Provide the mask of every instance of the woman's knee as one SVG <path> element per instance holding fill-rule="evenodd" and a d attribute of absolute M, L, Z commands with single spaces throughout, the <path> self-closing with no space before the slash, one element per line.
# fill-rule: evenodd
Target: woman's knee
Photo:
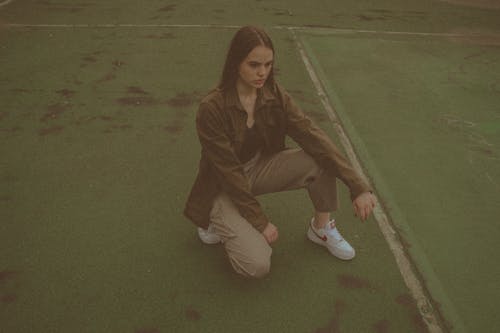
<path fill-rule="evenodd" d="M 236 257 L 230 257 L 231 264 L 236 272 L 244 276 L 252 278 L 261 278 L 265 276 L 270 272 L 271 264 L 271 255 L 269 250 L 269 253 L 263 253 L 260 255 L 249 257 L 240 258 Z"/>
<path fill-rule="evenodd" d="M 271 263 L 270 258 L 264 259 L 265 258 L 261 259 L 255 260 L 254 261 L 242 264 L 243 268 L 244 269 L 237 273 L 239 273 L 245 276 L 253 278 L 262 278 L 266 276 L 270 271 Z"/>

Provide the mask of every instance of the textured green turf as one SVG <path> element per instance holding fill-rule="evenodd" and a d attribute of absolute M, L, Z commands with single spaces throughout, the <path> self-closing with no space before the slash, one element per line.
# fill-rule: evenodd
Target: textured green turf
<path fill-rule="evenodd" d="M 499 31 L 498 11 L 459 6 L 433 1 L 308 1 L 267 1 L 245 2 L 211 1 L 208 6 L 192 0 L 179 3 L 152 1 L 91 2 L 17 0 L 0 9 L 0 332 L 417 332 L 426 331 L 392 257 L 373 219 L 363 225 L 353 217 L 347 194 L 342 186 L 341 210 L 336 215 L 343 232 L 359 253 L 354 262 L 340 262 L 304 238 L 311 207 L 304 192 L 265 196 L 261 199 L 270 217 L 280 229 L 280 240 L 274 248 L 272 274 L 262 281 L 248 281 L 233 274 L 221 247 L 204 246 L 197 240 L 193 226 L 180 214 L 197 167 L 199 150 L 193 123 L 198 99 L 216 83 L 232 29 L 168 28 L 160 25 L 185 24 L 241 24 L 326 26 L 349 29 L 442 32 Z M 314 51 L 322 61 L 323 78 L 342 99 L 360 105 L 345 105 L 343 119 L 392 214 L 403 216 L 430 196 L 422 191 L 432 180 L 438 183 L 450 178 L 444 171 L 422 183 L 415 177 L 409 186 L 407 177 L 415 175 L 416 166 L 404 177 L 387 167 L 395 156 L 400 160 L 409 158 L 403 145 L 385 145 L 386 137 L 420 136 L 410 116 L 401 136 L 391 131 L 399 128 L 379 126 L 377 113 L 367 113 L 367 121 L 355 123 L 367 106 L 388 101 L 384 96 L 361 97 L 352 89 L 364 92 L 383 87 L 369 78 L 370 74 L 391 81 L 374 60 L 360 67 L 359 57 L 370 55 L 379 43 L 388 48 L 383 60 L 395 61 L 399 81 L 407 56 L 435 57 L 434 65 L 447 68 L 448 51 L 439 51 L 439 43 L 430 42 L 431 50 L 420 53 L 420 42 L 408 52 L 408 41 L 382 41 L 373 35 L 372 45 L 364 39 L 310 38 Z M 479 205 L 478 199 L 491 200 L 484 190 L 498 177 L 491 165 L 498 153 L 497 146 L 484 146 L 481 138 L 498 144 L 499 119 L 461 111 L 484 104 L 471 100 L 467 94 L 489 89 L 498 92 L 496 81 L 483 81 L 496 73 L 483 68 L 499 68 L 495 58 L 475 46 L 466 53 L 457 45 L 457 59 L 451 59 L 456 66 L 447 77 L 434 76 L 434 80 L 449 81 L 449 87 L 441 83 L 426 86 L 435 68 L 413 68 L 418 75 L 406 77 L 416 91 L 403 91 L 406 86 L 394 81 L 395 102 L 412 99 L 416 111 L 421 102 L 442 106 L 460 83 L 466 92 L 436 119 L 431 135 L 441 134 L 444 143 L 461 157 L 464 146 L 470 147 L 471 162 L 463 171 L 480 170 L 467 180 L 474 192 L 464 191 L 454 207 L 445 207 L 446 199 L 431 202 L 459 216 L 463 209 L 458 206 L 468 198 L 467 212 L 487 227 L 483 229 L 459 227 L 454 236 L 467 250 L 470 241 L 498 231 L 481 219 L 498 207 Z M 417 240 L 410 249 L 421 247 L 420 255 L 431 250 L 446 282 L 447 295 L 452 292 L 472 303 L 454 304 L 468 323 L 482 319 L 494 328 L 497 323 L 490 306 L 497 287 L 488 277 L 478 284 L 463 267 L 482 273 L 485 265 L 463 249 L 458 256 L 444 256 L 434 238 Z M 333 138 L 334 133 L 287 31 L 270 29 L 278 50 L 278 77 L 300 104 Z M 347 74 L 351 66 L 369 77 L 337 87 L 336 74 L 329 76 L 331 65 L 340 65 Z M 408 221 L 400 229 L 413 242 L 408 230 L 421 231 L 420 237 L 434 228 L 442 234 L 450 227 L 441 223 L 425 224 L 418 230 Z M 438 152 L 426 153 L 421 165 L 433 158 L 438 169 L 449 171 Z M 7 24 L 78 24 L 82 27 L 15 27 Z M 459 56 L 477 60 L 477 68 L 460 67 Z M 369 147 L 363 138 L 373 136 L 365 124 L 377 125 L 377 134 Z M 422 195 L 408 204 L 403 194 L 416 191 Z M 492 257 L 494 248 L 485 237 L 485 257 Z M 494 291 L 477 304 L 483 296 L 477 284 Z M 455 243 L 448 240 L 444 251 L 456 251 Z M 387 172 L 394 173 L 395 186 L 385 178 Z M 425 116 L 417 126 L 427 133 Z M 473 288 L 459 289 L 468 278 Z M 390 113 L 393 122 L 406 113 Z M 477 307 L 484 311 L 463 311 Z M 131 26 L 102 27 L 107 24 Z M 423 140 L 434 147 L 430 137 Z M 496 42 L 490 37 L 480 42 Z"/>
<path fill-rule="evenodd" d="M 233 273 L 221 248 L 204 246 L 199 241 L 191 224 L 181 216 L 183 203 L 195 174 L 199 153 L 194 127 L 196 100 L 216 81 L 227 42 L 233 31 L 121 29 L 117 30 L 43 30 L 13 31 L 6 35 L 1 65 L 6 79 L 0 86 L 3 103 L 0 147 L 2 158 L 0 289 L 2 299 L 0 316 L 1 330 L 9 332 L 285 332 L 394 330 L 408 332 L 422 330 L 422 325 L 389 251 L 373 220 L 363 225 L 354 219 L 344 188 L 342 210 L 337 216 L 346 235 L 358 250 L 358 258 L 349 264 L 335 260 L 324 250 L 306 240 L 305 233 L 311 210 L 305 191 L 262 197 L 267 213 L 281 230 L 281 239 L 274 249 L 272 274 L 262 281 L 247 281 Z M 307 112 L 332 134 L 330 125 L 322 110 L 288 33 L 275 31 L 273 35 L 279 51 L 278 76 L 294 95 Z"/>
<path fill-rule="evenodd" d="M 209 2 L 191 1 L 178 2 L 155 0 L 144 2 L 125 0 L 118 2 L 106 1 L 96 2 L 60 0 L 56 1 L 41 1 L 35 0 L 15 1 L 3 9 L 3 21 L 16 23 L 61 24 L 208 24 L 242 25 L 250 23 L 264 25 L 302 25 L 376 30 L 432 32 L 483 31 L 499 31 L 498 10 L 482 8 L 480 4 L 469 6 L 457 6 L 444 1 L 426 0 L 419 1 L 393 0 L 374 1 L 370 0 L 332 0 L 328 1 L 314 0 L 309 2 L 276 0 L 260 1 L 243 1 L 213 0 Z"/>
<path fill-rule="evenodd" d="M 354 36 L 345 37 L 322 34 L 305 36 L 310 54 L 314 52 L 315 64 L 320 72 L 344 124 L 384 200 L 390 214 L 406 240 L 410 252 L 417 263 L 432 294 L 452 326 L 457 330 L 467 329 L 473 332 L 494 332 L 500 325 L 495 306 L 500 294 L 497 277 L 500 273 L 495 257 L 500 233 L 495 221 L 500 213 L 498 202 L 500 178 L 499 84 L 500 70 L 500 47 L 493 45 L 474 45 L 473 40 L 465 41 L 424 38 L 401 38 Z"/>

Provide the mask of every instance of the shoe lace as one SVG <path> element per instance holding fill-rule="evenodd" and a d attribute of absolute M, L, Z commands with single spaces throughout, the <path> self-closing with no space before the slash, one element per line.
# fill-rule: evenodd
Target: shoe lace
<path fill-rule="evenodd" d="M 331 236 L 338 241 L 342 241 L 343 239 L 342 235 L 341 235 L 336 227 L 334 219 L 327 224 L 327 225 L 325 229 L 329 236 Z"/>
<path fill-rule="evenodd" d="M 207 234 L 215 234 L 215 228 L 213 224 L 209 224 L 209 225 L 206 231 Z"/>

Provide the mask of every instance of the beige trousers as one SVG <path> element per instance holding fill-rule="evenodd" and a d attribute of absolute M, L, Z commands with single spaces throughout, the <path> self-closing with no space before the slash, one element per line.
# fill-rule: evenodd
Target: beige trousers
<path fill-rule="evenodd" d="M 302 188 L 306 188 L 316 211 L 321 212 L 330 212 L 337 209 L 337 196 L 336 179 L 323 171 L 307 153 L 300 149 L 289 149 L 264 158 L 258 154 L 246 164 L 244 168 L 253 194 L 258 195 Z M 270 271 L 272 249 L 261 233 L 242 217 L 228 195 L 221 193 L 216 198 L 210 214 L 211 223 L 215 226 L 215 232 L 221 237 L 230 262 L 236 272 L 245 276 L 254 277 L 262 277 Z"/>

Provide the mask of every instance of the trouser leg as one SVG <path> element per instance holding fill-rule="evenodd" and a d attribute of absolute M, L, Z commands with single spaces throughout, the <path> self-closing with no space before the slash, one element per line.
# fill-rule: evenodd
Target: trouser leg
<path fill-rule="evenodd" d="M 313 158 L 300 149 L 288 149 L 272 156 L 261 158 L 249 172 L 250 181 L 252 188 L 252 192 L 257 195 L 304 188 L 308 190 L 309 196 L 316 211 L 321 212 L 328 212 L 335 211 L 338 206 L 338 202 L 336 182 L 336 178 L 330 175 L 317 165 Z"/>
<path fill-rule="evenodd" d="M 251 188 L 255 195 L 303 188 L 307 189 L 315 210 L 321 212 L 335 211 L 337 207 L 337 198 L 336 179 L 330 176 L 323 171 L 308 154 L 299 149 L 289 149 L 269 157 L 256 158 L 248 162 L 245 167 Z M 245 276 L 261 277 L 267 274 L 270 269 L 272 250 L 262 234 L 243 218 L 234 204 L 226 194 L 222 193 L 217 196 L 214 202 L 210 217 L 217 233 L 223 241 L 230 263 L 236 272 Z"/>
<path fill-rule="evenodd" d="M 271 248 L 261 233 L 257 230 L 241 216 L 237 208 L 226 194 L 222 193 L 215 200 L 210 217 L 217 234 L 221 237 L 230 262 L 236 272 L 245 276 L 260 278 L 266 275 L 270 271 L 272 249 Z"/>

